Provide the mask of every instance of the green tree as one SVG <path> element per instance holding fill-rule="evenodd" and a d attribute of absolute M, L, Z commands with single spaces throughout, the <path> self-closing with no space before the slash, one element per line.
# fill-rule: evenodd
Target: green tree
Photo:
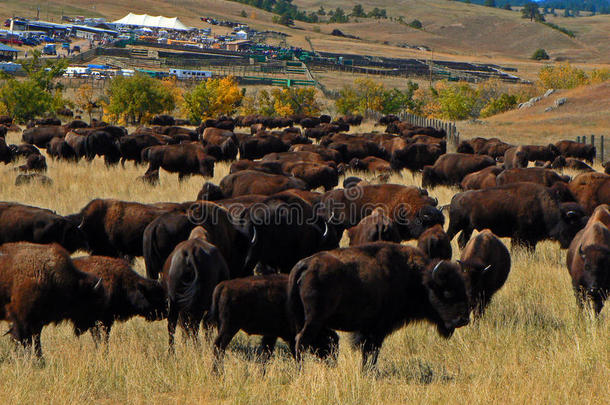
<path fill-rule="evenodd" d="M 351 16 L 355 17 L 359 17 L 362 18 L 366 17 L 366 14 L 362 5 L 360 4 L 356 4 L 353 8 L 351 14 Z"/>
<path fill-rule="evenodd" d="M 277 24 L 285 25 L 286 26 L 290 26 L 294 25 L 294 21 L 292 17 L 288 14 L 283 14 L 279 16 L 273 16 L 272 21 Z"/>
<path fill-rule="evenodd" d="M 507 10 L 512 11 L 512 7 L 511 7 L 510 3 L 506 3 L 503 7 L 503 9 Z"/>
<path fill-rule="evenodd" d="M 107 94 L 109 100 L 105 107 L 105 112 L 109 115 L 111 120 L 127 124 L 140 124 L 153 115 L 165 112 L 170 113 L 176 108 L 176 100 L 174 95 L 167 88 L 162 85 L 160 80 L 152 78 L 144 74 L 138 73 L 132 77 L 117 77 L 111 81 Z"/>
<path fill-rule="evenodd" d="M 326 14 L 326 12 L 323 6 L 320 6 L 319 11 L 318 9 L 317 14 L 321 16 L 325 16 Z"/>
<path fill-rule="evenodd" d="M 240 16 L 244 18 L 247 18 L 248 16 L 248 15 L 245 10 L 241 10 Z"/>
<path fill-rule="evenodd" d="M 544 16 L 541 14 L 537 3 L 533 2 L 529 2 L 524 5 L 521 11 L 522 11 L 522 18 L 528 18 L 532 21 L 535 21 L 540 22 L 545 21 Z"/>
<path fill-rule="evenodd" d="M 423 27 L 423 25 L 421 21 L 417 19 L 415 19 L 409 23 L 409 26 L 416 29 L 422 29 Z"/>
<path fill-rule="evenodd" d="M 484 5 L 488 7 L 496 7 L 495 2 L 495 0 L 485 0 Z"/>
<path fill-rule="evenodd" d="M 329 22 L 334 23 L 345 23 L 349 21 L 349 19 L 342 8 L 338 7 L 337 7 L 332 15 L 329 20 Z"/>
<path fill-rule="evenodd" d="M 5 75 L 6 80 L 0 88 L 0 103 L 8 114 L 18 121 L 26 121 L 55 111 L 65 106 L 67 102 L 63 97 L 62 88 L 55 79 L 64 73 L 68 61 L 52 59 L 40 59 L 40 52 L 34 51 L 31 59 L 22 60 L 21 64 L 26 76 L 25 80 L 17 80 L 13 76 Z"/>
<path fill-rule="evenodd" d="M 532 56 L 532 59 L 537 60 L 546 60 L 551 59 L 545 50 L 545 49 L 540 48 L 535 51 Z"/>
<path fill-rule="evenodd" d="M 472 88 L 466 83 L 459 83 L 441 88 L 438 92 L 438 99 L 443 117 L 452 120 L 462 120 L 476 115 L 475 110 L 477 103 L 477 97 L 476 90 Z"/>

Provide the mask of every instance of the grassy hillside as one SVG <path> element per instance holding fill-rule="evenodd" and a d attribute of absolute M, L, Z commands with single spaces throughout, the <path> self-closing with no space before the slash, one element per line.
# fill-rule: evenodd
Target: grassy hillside
<path fill-rule="evenodd" d="M 246 22 L 259 29 L 272 29 L 287 32 L 290 36 L 289 43 L 299 46 L 309 47 L 305 37 L 310 37 L 316 50 L 339 51 L 356 51 L 379 55 L 428 57 L 429 53 L 397 48 L 399 44 L 425 45 L 431 48 L 437 55 L 463 55 L 488 61 L 502 57 L 525 59 L 530 57 L 535 49 L 543 47 L 554 57 L 568 58 L 575 61 L 592 61 L 610 63 L 607 35 L 610 30 L 610 15 L 585 18 L 576 18 L 564 24 L 577 32 L 577 38 L 573 39 L 553 29 L 521 18 L 518 12 L 442 0 L 402 0 L 391 2 L 384 0 L 368 0 L 360 1 L 336 0 L 330 3 L 317 0 L 294 0 L 294 4 L 308 11 L 315 11 L 323 4 L 327 11 L 338 6 L 348 11 L 357 3 L 361 3 L 367 11 L 375 7 L 386 8 L 389 16 L 394 17 L 403 16 L 407 22 L 416 18 L 423 22 L 424 30 L 418 30 L 387 20 L 362 19 L 346 24 L 311 24 L 296 22 L 296 30 L 272 24 L 270 13 L 238 3 L 224 0 L 186 0 L 182 1 L 162 0 L 121 1 L 117 0 L 86 1 L 68 0 L 50 0 L 41 4 L 41 18 L 51 17 L 57 21 L 62 12 L 70 15 L 105 16 L 111 19 L 119 18 L 129 12 L 180 17 L 187 24 L 201 27 L 200 16 L 206 15 Z M 35 16 L 38 3 L 9 0 L 0 3 L 0 15 L 8 17 L 14 15 Z M 361 37 L 361 41 L 347 40 L 328 35 L 336 27 L 347 33 Z M 248 18 L 239 17 L 242 10 L 247 12 Z"/>
<path fill-rule="evenodd" d="M 477 123 L 463 122 L 459 124 L 461 133 L 467 138 L 479 136 L 488 137 L 497 136 L 508 142 L 545 144 L 563 139 L 570 139 L 575 140 L 576 136 L 605 135 L 606 139 L 606 156 L 610 150 L 610 121 L 607 116 L 610 109 L 610 82 L 589 86 L 585 86 L 571 90 L 561 90 L 542 100 L 529 109 L 514 110 L 488 118 Z M 545 112 L 546 107 L 554 106 L 555 99 L 566 97 L 568 102 L 558 108 Z"/>
<path fill-rule="evenodd" d="M 89 335 L 75 338 L 67 325 L 45 328 L 41 337 L 47 366 L 41 367 L 16 353 L 8 337 L 0 337 L 0 401 L 5 404 L 44 403 L 80 404 L 85 403 L 141 403 L 316 404 L 368 404 L 433 403 L 439 404 L 608 403 L 610 399 L 610 304 L 604 309 L 599 320 L 579 314 L 565 265 L 565 254 L 556 243 L 546 242 L 539 245 L 535 256 L 519 250 L 513 253 L 513 265 L 506 285 L 494 298 L 485 316 L 478 322 L 458 330 L 450 340 L 440 339 L 433 327 L 425 324 L 411 325 L 391 335 L 381 349 L 378 375 L 360 374 L 360 353 L 349 346 L 349 335 L 341 334 L 339 360 L 335 368 L 309 358 L 299 371 L 282 344 L 264 373 L 253 354 L 259 338 L 238 334 L 228 349 L 223 376 L 211 373 L 213 357 L 210 343 L 205 341 L 199 350 L 178 340 L 176 357 L 167 355 L 166 322 L 147 323 L 139 319 L 115 325 L 108 348 L 95 349 Z M 204 180 L 196 177 L 179 184 L 177 176 L 161 173 L 160 187 L 150 187 L 133 181 L 146 170 L 142 167 L 106 168 L 99 157 L 91 164 L 84 162 L 78 164 L 49 161 L 49 175 L 56 182 L 49 188 L 32 185 L 17 188 L 13 184 L 15 174 L 3 166 L 0 181 L 0 199 L 47 207 L 64 214 L 75 212 L 94 197 L 109 197 L 146 202 L 163 201 L 185 201 L 194 198 Z M 430 193 L 446 205 L 456 190 L 439 186 Z M 391 182 L 420 185 L 421 178 L 406 172 L 392 177 Z M 215 182 L 228 173 L 228 164 L 219 164 L 216 171 Z M 19 135 L 9 134 L 8 143 L 16 142 Z M 142 259 L 135 266 L 140 272 L 144 271 Z M 8 328 L 3 321 L 0 325 L 2 333 Z M 454 258 L 460 253 L 454 243 Z"/>

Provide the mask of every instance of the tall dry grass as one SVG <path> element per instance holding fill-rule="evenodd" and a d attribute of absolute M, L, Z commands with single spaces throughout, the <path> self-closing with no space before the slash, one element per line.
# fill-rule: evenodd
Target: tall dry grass
<path fill-rule="evenodd" d="M 539 245 L 535 256 L 519 250 L 513 254 L 513 268 L 505 286 L 496 296 L 481 321 L 458 330 L 450 340 L 441 339 L 430 325 L 413 324 L 396 332 L 387 339 L 381 351 L 378 375 L 363 375 L 360 371 L 360 354 L 350 347 L 348 336 L 342 333 L 338 365 L 332 367 L 310 358 L 299 371 L 282 343 L 264 371 L 253 355 L 260 338 L 238 334 L 228 349 L 223 375 L 212 374 L 212 349 L 206 340 L 199 349 L 187 344 L 178 344 L 176 356 L 167 355 L 167 335 L 165 322 L 148 323 L 138 319 L 114 326 L 108 348 L 96 350 L 89 336 L 74 337 L 68 325 L 46 327 L 41 336 L 47 364 L 43 368 L 17 352 L 8 337 L 0 338 L 0 402 L 9 404 L 38 403 L 231 403 L 244 404 L 267 403 L 363 404 L 430 403 L 515 403 L 609 403 L 610 396 L 610 310 L 604 309 L 599 320 L 578 312 L 565 265 L 565 254 L 556 243 L 546 242 Z M 69 164 L 49 161 L 49 175 L 55 183 L 49 188 L 33 185 L 18 187 L 13 186 L 15 173 L 3 167 L 0 179 L 0 199 L 47 207 L 64 214 L 75 212 L 96 196 L 148 202 L 161 201 L 184 201 L 193 199 L 204 180 L 194 177 L 180 184 L 176 175 L 161 174 L 161 185 L 155 188 L 136 182 L 135 178 L 146 170 L 142 167 L 108 168 L 98 158 L 92 163 Z M 420 177 L 404 173 L 392 176 L 391 182 L 420 185 Z M 447 204 L 456 190 L 440 187 L 429 192 Z M 227 173 L 228 165 L 218 165 L 214 182 Z M 144 272 L 142 259 L 135 263 L 137 271 Z M 16 142 L 16 136 L 11 134 L 8 142 Z M 7 330 L 7 323 L 2 323 L 0 331 Z M 460 254 L 454 244 L 454 258 Z"/>

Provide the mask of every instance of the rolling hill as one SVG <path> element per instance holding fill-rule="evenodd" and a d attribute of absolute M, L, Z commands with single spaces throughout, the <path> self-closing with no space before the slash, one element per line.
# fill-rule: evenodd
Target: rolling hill
<path fill-rule="evenodd" d="M 177 16 L 187 24 L 198 27 L 205 26 L 198 17 L 209 16 L 245 22 L 258 29 L 271 29 L 289 33 L 289 44 L 308 48 L 310 40 L 316 50 L 329 51 L 357 51 L 374 55 L 408 56 L 426 57 L 427 53 L 398 47 L 402 45 L 423 45 L 429 47 L 435 55 L 466 56 L 471 59 L 488 62 L 493 59 L 505 58 L 526 60 L 538 48 L 545 48 L 551 57 L 578 62 L 610 63 L 608 34 L 610 30 L 610 15 L 564 19 L 558 18 L 558 24 L 576 31 L 576 38 L 572 38 L 547 26 L 520 18 L 519 12 L 443 0 L 365 0 L 361 1 L 337 0 L 330 3 L 319 0 L 293 0 L 294 4 L 307 12 L 316 11 L 322 4 L 327 9 L 341 7 L 348 12 L 358 2 L 368 11 L 374 7 L 385 8 L 389 17 L 396 18 L 403 15 L 405 22 L 416 18 L 423 23 L 423 29 L 419 30 L 389 19 L 378 20 L 366 18 L 344 24 L 310 24 L 297 21 L 294 29 L 272 23 L 272 13 L 232 1 L 218 0 L 125 0 L 50 0 L 40 5 L 40 18 L 58 21 L 62 13 L 69 15 L 102 16 L 112 19 L 119 18 L 129 12 L 171 16 Z M 7 17 L 15 15 L 27 17 L 35 16 L 39 5 L 35 2 L 26 2 L 15 0 L 6 0 L 0 4 L 0 15 Z M 334 28 L 361 38 L 350 40 L 329 35 Z M 242 9 L 249 17 L 240 17 Z"/>

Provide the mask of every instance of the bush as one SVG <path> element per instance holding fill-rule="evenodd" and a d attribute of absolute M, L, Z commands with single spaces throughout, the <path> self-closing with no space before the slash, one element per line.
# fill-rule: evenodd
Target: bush
<path fill-rule="evenodd" d="M 537 60 L 546 60 L 551 59 L 545 50 L 545 49 L 540 48 L 535 51 L 532 56 L 532 59 Z"/>
<path fill-rule="evenodd" d="M 209 79 L 198 84 L 192 91 L 188 92 L 184 95 L 184 109 L 190 121 L 197 124 L 204 119 L 215 117 L 219 115 L 231 115 L 235 113 L 242 100 L 244 95 L 237 85 L 233 77 L 227 77 L 218 79 Z"/>
<path fill-rule="evenodd" d="M 357 79 L 354 86 L 345 86 L 340 92 L 340 97 L 334 102 L 339 113 L 344 114 L 349 114 L 356 113 L 365 114 L 371 111 L 384 113 L 382 114 L 396 113 L 406 109 L 411 109 L 414 107 L 413 96 L 419 85 L 409 81 L 407 90 L 401 91 L 398 89 L 387 90 L 382 84 L 369 79 Z"/>
<path fill-rule="evenodd" d="M 596 69 L 591 72 L 590 77 L 590 83 L 593 84 L 601 83 L 610 80 L 610 69 L 606 68 L 599 68 L 601 69 Z"/>
<path fill-rule="evenodd" d="M 409 26 L 416 29 L 421 29 L 423 28 L 423 24 L 419 20 L 415 19 L 409 23 Z"/>
<path fill-rule="evenodd" d="M 482 117 L 487 117 L 513 109 L 518 103 L 517 96 L 504 93 L 500 97 L 493 99 L 481 110 L 480 115 Z"/>
<path fill-rule="evenodd" d="M 289 88 L 275 88 L 270 91 L 262 90 L 254 97 L 250 96 L 244 97 L 240 110 L 243 115 L 255 114 L 259 114 L 267 116 L 285 116 L 295 114 L 315 115 L 320 113 L 320 106 L 317 100 L 316 92 L 314 88 L 302 88 L 293 87 Z"/>
<path fill-rule="evenodd" d="M 176 107 L 176 99 L 174 94 L 164 86 L 160 80 L 152 78 L 144 74 L 138 73 L 132 77 L 117 77 L 111 81 L 107 93 L 109 102 L 105 105 L 105 112 L 113 122 L 119 122 L 127 124 L 139 124 L 146 121 L 151 116 L 162 113 L 171 113 Z"/>
<path fill-rule="evenodd" d="M 583 70 L 572 66 L 568 63 L 564 64 L 544 66 L 539 73 L 539 81 L 542 88 L 569 89 L 577 87 L 588 83 L 589 79 Z"/>

